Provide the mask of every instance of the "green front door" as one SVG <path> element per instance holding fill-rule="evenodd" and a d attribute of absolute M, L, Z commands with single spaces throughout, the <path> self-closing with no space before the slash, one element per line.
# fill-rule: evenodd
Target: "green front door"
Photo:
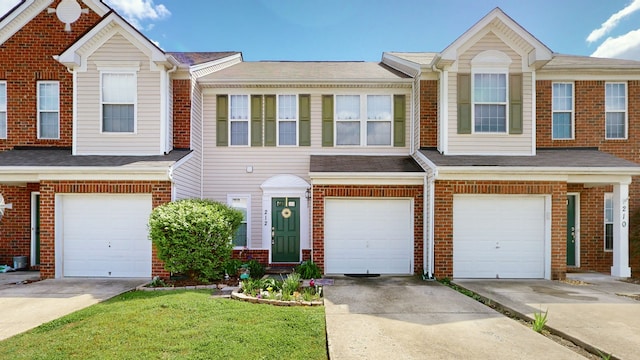
<path fill-rule="evenodd" d="M 33 220 L 32 218 L 33 235 L 34 239 L 33 240 L 34 251 L 35 257 L 33 262 L 35 266 L 40 264 L 40 194 L 34 194 L 33 203 Z"/>
<path fill-rule="evenodd" d="M 300 198 L 288 198 L 272 198 L 272 262 L 276 263 L 281 262 L 293 263 L 300 261 L 300 217 L 299 210 Z"/>
<path fill-rule="evenodd" d="M 567 228 L 566 233 L 567 249 L 566 253 L 568 266 L 576 266 L 576 249 L 575 242 L 576 238 L 575 235 L 576 231 L 575 226 L 576 195 L 567 195 Z"/>

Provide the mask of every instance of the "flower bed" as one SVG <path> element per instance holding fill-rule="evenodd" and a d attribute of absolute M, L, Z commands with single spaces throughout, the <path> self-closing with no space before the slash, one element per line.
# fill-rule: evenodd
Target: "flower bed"
<path fill-rule="evenodd" d="M 272 278 L 256 279 L 247 279 L 242 281 L 239 290 L 232 292 L 231 298 L 255 303 L 262 303 L 283 306 L 316 306 L 323 305 L 322 293 L 323 287 L 315 285 L 313 280 L 306 284 L 309 286 L 304 286 L 299 274 L 294 272 L 281 280 L 277 280 Z"/>

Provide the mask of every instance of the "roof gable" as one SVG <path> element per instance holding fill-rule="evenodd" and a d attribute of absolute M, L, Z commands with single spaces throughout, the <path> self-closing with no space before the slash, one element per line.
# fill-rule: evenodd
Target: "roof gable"
<path fill-rule="evenodd" d="M 115 12 L 111 12 L 106 16 L 91 29 L 59 55 L 55 58 L 61 63 L 69 68 L 75 68 L 86 69 L 86 62 L 88 57 L 92 54 L 106 42 L 116 34 L 120 34 L 148 56 L 151 62 L 158 64 L 168 64 L 173 57 L 168 56 L 151 41 Z"/>
<path fill-rule="evenodd" d="M 500 8 L 495 8 L 452 43 L 440 54 L 439 65 L 450 65 L 458 59 L 459 54 L 463 52 L 488 33 L 492 33 L 514 49 L 522 52 L 523 58 L 527 59 L 527 66 L 538 68 L 543 65 L 551 59 L 553 53 L 549 48 L 503 12 Z"/>

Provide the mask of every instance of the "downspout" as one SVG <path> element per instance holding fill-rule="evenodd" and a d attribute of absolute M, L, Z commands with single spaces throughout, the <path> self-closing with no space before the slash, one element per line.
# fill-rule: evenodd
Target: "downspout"
<path fill-rule="evenodd" d="M 434 212 L 435 208 L 435 180 L 437 175 L 436 172 L 438 170 L 433 170 L 429 179 L 429 222 L 430 224 L 428 230 L 429 260 L 429 264 L 428 273 L 429 279 L 435 279 L 434 274 L 434 232 L 435 224 L 434 226 L 435 216 Z"/>
<path fill-rule="evenodd" d="M 168 120 L 170 117 L 169 111 L 170 107 L 170 103 L 173 103 L 173 99 L 169 99 L 169 92 L 168 90 L 170 86 L 171 78 L 170 74 L 177 70 L 177 65 L 174 65 L 172 69 L 168 70 L 166 73 L 167 85 L 165 91 L 166 102 L 165 105 L 165 128 L 166 130 L 164 142 L 163 151 L 166 154 L 174 150 L 172 145 L 172 149 L 168 149 L 168 144 L 170 143 L 168 127 Z M 173 119 L 172 115 L 170 119 Z"/>

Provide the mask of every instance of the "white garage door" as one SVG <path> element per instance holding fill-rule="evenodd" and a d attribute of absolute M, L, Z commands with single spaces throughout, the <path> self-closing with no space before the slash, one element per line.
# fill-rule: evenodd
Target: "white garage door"
<path fill-rule="evenodd" d="M 122 195 L 118 194 L 100 195 L 93 194 L 89 195 L 63 195 L 59 197 L 62 222 L 63 260 L 63 276 L 112 277 L 151 277 L 151 259 L 152 249 L 151 242 L 148 238 L 148 220 L 152 207 L 151 195 Z"/>
<path fill-rule="evenodd" d="M 408 199 L 326 199 L 325 204 L 325 272 L 329 274 L 411 274 L 413 270 L 413 220 L 412 201 Z"/>
<path fill-rule="evenodd" d="M 455 195 L 454 199 L 453 260 L 453 276 L 459 278 L 545 278 L 545 196 L 483 196 Z"/>

